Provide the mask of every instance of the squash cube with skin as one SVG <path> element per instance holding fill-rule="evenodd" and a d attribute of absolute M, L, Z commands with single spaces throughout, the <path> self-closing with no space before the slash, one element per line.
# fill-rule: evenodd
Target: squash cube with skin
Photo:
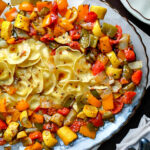
<path fill-rule="evenodd" d="M 16 135 L 18 131 L 19 123 L 15 122 L 11 122 L 6 130 L 5 129 L 4 136 L 4 140 L 6 140 L 8 142 L 12 141 L 12 140 Z"/>
<path fill-rule="evenodd" d="M 30 19 L 20 14 L 18 14 L 14 24 L 14 27 L 21 29 L 28 32 L 29 31 L 29 27 Z"/>
<path fill-rule="evenodd" d="M 114 51 L 112 51 L 106 54 L 110 61 L 113 67 L 117 68 L 121 63 L 117 57 Z"/>
<path fill-rule="evenodd" d="M 11 36 L 12 32 L 11 34 L 12 30 L 12 26 L 11 22 L 7 21 L 3 21 L 2 23 L 1 30 L 1 38 L 5 39 L 3 40 L 8 40 Z"/>
<path fill-rule="evenodd" d="M 51 118 L 50 121 L 55 123 L 59 126 L 61 126 L 64 120 L 64 116 L 58 113 L 54 114 Z"/>
<path fill-rule="evenodd" d="M 57 143 L 57 139 L 54 138 L 50 132 L 51 131 L 45 131 L 47 130 L 43 131 L 42 135 L 43 139 L 45 145 L 50 148 L 51 147 L 55 146 Z"/>
<path fill-rule="evenodd" d="M 77 134 L 70 129 L 69 127 L 65 126 L 62 127 L 57 130 L 57 135 L 61 138 L 65 145 L 67 145 L 76 139 L 77 139 Z"/>
<path fill-rule="evenodd" d="M 95 36 L 100 37 L 103 35 L 101 29 L 100 24 L 98 20 L 96 20 L 96 22 L 94 24 L 92 31 Z"/>
<path fill-rule="evenodd" d="M 25 131 L 22 131 L 17 134 L 17 139 L 19 139 L 27 137 L 27 135 Z"/>
<path fill-rule="evenodd" d="M 84 105 L 83 111 L 86 116 L 91 118 L 95 118 L 97 116 L 98 110 L 95 106 L 89 105 Z"/>
<path fill-rule="evenodd" d="M 20 115 L 20 121 L 23 127 L 27 128 L 31 128 L 32 126 L 31 122 L 29 121 L 27 111 L 23 111 Z"/>
<path fill-rule="evenodd" d="M 99 19 L 104 19 L 105 15 L 107 11 L 107 9 L 101 6 L 91 6 L 90 11 L 95 12 L 97 15 Z"/>

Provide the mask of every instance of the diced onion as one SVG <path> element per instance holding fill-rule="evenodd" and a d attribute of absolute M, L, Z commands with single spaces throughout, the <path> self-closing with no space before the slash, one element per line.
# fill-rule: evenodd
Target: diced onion
<path fill-rule="evenodd" d="M 129 63 L 128 66 L 132 69 L 141 69 L 143 65 L 142 66 L 142 61 L 134 61 L 136 62 Z"/>

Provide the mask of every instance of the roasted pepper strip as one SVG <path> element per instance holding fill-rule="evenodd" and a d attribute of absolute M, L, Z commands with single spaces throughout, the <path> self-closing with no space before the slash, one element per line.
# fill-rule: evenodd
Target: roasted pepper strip
<path fill-rule="evenodd" d="M 122 36 L 122 28 L 120 26 L 116 25 L 116 27 L 118 30 L 115 36 L 116 40 L 110 39 L 110 41 L 111 45 L 118 44 Z"/>

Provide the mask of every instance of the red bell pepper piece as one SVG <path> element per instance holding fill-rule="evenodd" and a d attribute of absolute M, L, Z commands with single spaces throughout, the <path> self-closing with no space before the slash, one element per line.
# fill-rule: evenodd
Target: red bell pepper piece
<path fill-rule="evenodd" d="M 34 132 L 33 132 L 29 134 L 29 138 L 31 138 L 31 140 L 39 139 L 37 140 L 42 141 L 42 133 L 40 131 L 36 131 Z"/>
<path fill-rule="evenodd" d="M 54 37 L 50 37 L 52 36 L 50 34 L 46 34 L 40 38 L 40 42 L 41 41 L 46 43 L 50 41 L 54 41 Z"/>
<path fill-rule="evenodd" d="M 57 114 L 57 110 L 54 108 L 52 107 L 48 109 L 48 113 L 47 114 L 51 116 L 55 114 L 56 112 Z"/>
<path fill-rule="evenodd" d="M 127 60 L 128 61 L 134 61 L 135 59 L 135 54 L 133 50 L 128 49 L 124 51 L 125 53 L 125 57 Z"/>
<path fill-rule="evenodd" d="M 95 22 L 97 19 L 97 14 L 94 12 L 88 12 L 88 13 L 85 17 L 84 21 L 87 22 Z"/>
<path fill-rule="evenodd" d="M 131 104 L 132 100 L 136 94 L 136 92 L 132 91 L 128 91 L 126 92 L 125 92 L 123 96 L 122 95 L 121 99 L 124 104 Z"/>
<path fill-rule="evenodd" d="M 50 54 L 53 56 L 56 54 L 56 49 L 53 49 Z"/>
<path fill-rule="evenodd" d="M 119 99 L 115 99 L 114 102 L 114 109 L 110 111 L 113 113 L 114 114 L 115 114 L 119 113 L 122 109 L 124 105 L 124 104 L 121 98 L 117 98 Z"/>
<path fill-rule="evenodd" d="M 79 132 L 81 126 L 86 125 L 86 123 L 82 120 L 75 120 L 71 126 L 70 127 L 71 130 L 75 132 Z"/>
<path fill-rule="evenodd" d="M 57 125 L 53 123 L 46 123 L 48 124 L 44 124 L 43 127 L 44 130 L 47 130 L 53 133 L 56 133 L 58 129 L 59 129 Z"/>
<path fill-rule="evenodd" d="M 116 27 L 118 30 L 115 36 L 116 40 L 110 39 L 110 43 L 111 45 L 118 44 L 122 36 L 122 30 L 121 26 L 117 25 L 116 26 Z"/>
<path fill-rule="evenodd" d="M 80 34 L 81 30 L 74 29 L 70 31 L 69 34 L 70 35 L 72 40 L 79 40 L 80 38 Z"/>
<path fill-rule="evenodd" d="M 131 78 L 133 82 L 137 85 L 139 84 L 142 78 L 142 71 L 140 70 L 138 70 L 134 72 Z"/>
<path fill-rule="evenodd" d="M 59 108 L 57 112 L 63 115 L 64 116 L 65 116 L 71 111 L 69 110 L 71 109 L 67 108 L 63 107 L 65 108 L 60 109 Z"/>
<path fill-rule="evenodd" d="M 80 50 L 80 46 L 79 42 L 76 41 L 72 41 L 72 42 L 68 44 L 72 49 L 76 49 Z"/>
<path fill-rule="evenodd" d="M 0 138 L 0 146 L 7 144 L 6 143 L 6 141 L 2 138 Z"/>
<path fill-rule="evenodd" d="M 56 14 L 58 14 L 58 6 L 56 1 L 54 1 L 52 6 L 52 10 L 50 10 Z"/>
<path fill-rule="evenodd" d="M 94 76 L 103 71 L 105 68 L 104 64 L 98 60 L 96 62 L 92 67 L 92 72 Z"/>
<path fill-rule="evenodd" d="M 0 120 L 0 130 L 4 130 L 7 129 L 7 125 L 4 121 Z"/>
<path fill-rule="evenodd" d="M 91 118 L 89 121 L 96 127 L 104 126 L 103 125 L 103 121 L 101 113 L 98 113 L 96 117 L 97 118 Z"/>

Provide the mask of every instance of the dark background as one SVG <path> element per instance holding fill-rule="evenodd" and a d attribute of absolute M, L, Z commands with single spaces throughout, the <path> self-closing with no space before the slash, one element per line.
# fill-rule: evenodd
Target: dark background
<path fill-rule="evenodd" d="M 137 110 L 134 116 L 129 120 L 128 124 L 123 127 L 120 131 L 109 140 L 108 140 L 102 144 L 99 150 L 115 150 L 116 144 L 121 142 L 121 141 L 125 136 L 128 133 L 129 129 L 137 127 L 141 117 L 145 114 L 150 117 L 150 88 L 148 88 L 140 106 Z M 136 25 L 146 33 L 149 35 L 150 35 L 150 26 L 143 23 L 137 19 L 126 10 L 120 1 L 121 0 L 106 0 L 112 7 L 118 10 L 121 14 L 123 16 L 127 18 L 133 22 Z"/>

